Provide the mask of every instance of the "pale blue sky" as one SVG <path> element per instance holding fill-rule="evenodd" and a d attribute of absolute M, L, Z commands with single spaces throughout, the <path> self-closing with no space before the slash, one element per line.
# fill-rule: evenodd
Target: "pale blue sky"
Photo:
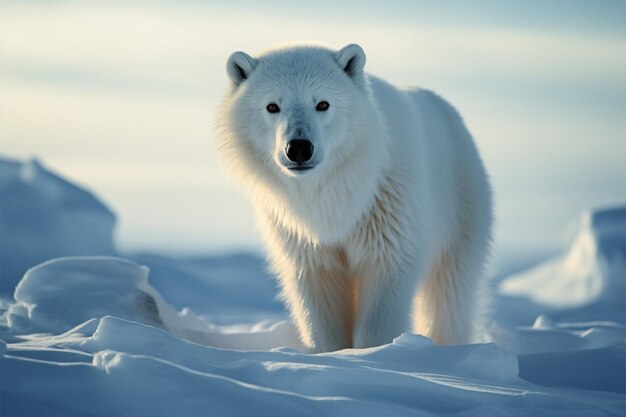
<path fill-rule="evenodd" d="M 111 205 L 119 215 L 118 241 L 121 247 L 195 251 L 259 247 L 250 207 L 217 166 L 212 117 L 226 83 L 224 63 L 230 52 L 239 49 L 252 53 L 288 41 L 318 41 L 338 48 L 353 41 L 362 45 L 368 56 L 367 69 L 397 84 L 420 86 L 436 90 L 456 106 L 476 138 L 494 182 L 498 222 L 496 248 L 556 249 L 565 242 L 579 212 L 587 207 L 626 202 L 626 2 L 617 1 L 477 2 L 366 2 L 314 2 L 230 2 L 228 6 L 192 0 L 175 2 L 3 2 L 0 8 L 0 153 L 16 157 L 39 156 L 49 167 L 89 187 Z"/>

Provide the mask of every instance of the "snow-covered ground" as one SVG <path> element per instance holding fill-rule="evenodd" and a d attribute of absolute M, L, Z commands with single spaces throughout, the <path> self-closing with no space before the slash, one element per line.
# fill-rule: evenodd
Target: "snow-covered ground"
<path fill-rule="evenodd" d="M 383 347 L 307 355 L 277 297 L 277 289 L 259 257 L 243 253 L 217 257 L 173 258 L 148 254 L 119 254 L 112 243 L 113 213 L 90 193 L 48 172 L 40 163 L 1 159 L 0 164 L 0 354 L 1 416 L 132 416 L 259 415 L 414 416 L 452 414 L 462 416 L 563 416 L 624 415 L 626 411 L 626 207 L 607 208 L 583 213 L 578 234 L 567 253 L 522 271 L 510 271 L 494 280 L 489 329 L 493 343 L 450 347 L 437 346 L 423 336 L 405 333 Z"/>

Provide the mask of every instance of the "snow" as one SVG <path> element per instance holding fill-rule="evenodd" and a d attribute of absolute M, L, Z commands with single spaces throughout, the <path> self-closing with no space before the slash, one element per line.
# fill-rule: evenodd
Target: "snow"
<path fill-rule="evenodd" d="M 176 258 L 149 254 L 122 254 L 115 251 L 110 239 L 115 217 L 88 192 L 49 173 L 40 163 L 2 160 L 0 166 L 2 245 L 2 287 L 13 296 L 0 302 L 0 409 L 2 416 L 45 416 L 297 415 L 420 416 L 453 414 L 461 416 L 505 415 L 510 416 L 621 416 L 626 412 L 626 308 L 625 303 L 626 207 L 593 210 L 583 216 L 578 236 L 565 254 L 495 282 L 490 331 L 493 343 L 458 346 L 438 346 L 422 336 L 405 332 L 388 345 L 367 349 L 352 349 L 316 355 L 307 353 L 276 295 L 277 289 L 260 258 L 243 253 L 217 257 Z M 24 269 L 20 282 L 11 274 Z M 15 225 L 30 225 L 24 234 Z"/>
<path fill-rule="evenodd" d="M 69 255 L 111 255 L 115 253 L 112 236 L 115 218 L 111 211 L 90 193 L 68 182 L 45 169 L 36 159 L 26 162 L 21 162 L 0 157 L 0 237 L 0 263 L 2 267 L 2 280 L 0 280 L 0 295 L 10 295 L 26 270 L 30 267 L 52 258 Z"/>
<path fill-rule="evenodd" d="M 535 303 L 556 308 L 584 306 L 595 302 L 624 304 L 624 295 L 626 291 L 626 266 L 623 262 L 626 258 L 626 208 L 614 208 L 587 213 L 583 216 L 579 233 L 569 251 L 564 255 L 547 261 L 530 270 L 511 276 L 500 284 L 501 294 L 528 297 Z"/>
<path fill-rule="evenodd" d="M 317 355 L 302 354 L 289 349 L 266 351 L 221 350 L 188 342 L 157 328 L 109 316 L 87 322 L 59 336 L 39 337 L 11 345 L 5 358 L 3 389 L 5 411 L 14 416 L 59 409 L 68 416 L 97 411 L 100 415 L 197 415 L 207 411 L 221 415 L 421 415 L 455 413 L 478 415 L 499 411 L 527 415 L 541 415 L 542 410 L 550 410 L 550 415 L 599 412 L 618 413 L 623 403 L 623 395 L 608 392 L 598 393 L 536 386 L 518 377 L 517 357 L 490 344 L 473 346 L 437 347 L 424 337 L 406 334 L 383 347 Z M 20 383 L 27 374 L 37 386 L 25 396 Z"/>
<path fill-rule="evenodd" d="M 69 330 L 77 324 L 95 317 L 111 314 L 118 317 L 138 320 L 153 325 L 161 326 L 162 322 L 155 300 L 151 294 L 155 291 L 147 285 L 148 268 L 140 266 L 122 259 L 99 257 L 85 257 L 81 258 L 59 258 L 48 261 L 28 270 L 16 288 L 14 294 L 15 304 L 11 305 L 7 313 L 8 328 L 19 330 L 20 333 L 40 331 L 54 333 L 59 333 Z"/>

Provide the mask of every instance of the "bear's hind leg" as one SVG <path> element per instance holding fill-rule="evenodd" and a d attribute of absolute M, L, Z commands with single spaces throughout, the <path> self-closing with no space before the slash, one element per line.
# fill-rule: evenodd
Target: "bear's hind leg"
<path fill-rule="evenodd" d="M 415 331 L 431 338 L 435 343 L 444 345 L 465 344 L 483 341 L 484 337 L 480 333 L 483 329 L 482 318 L 486 300 L 483 296 L 482 284 L 483 266 L 486 250 L 478 248 L 478 253 L 469 253 L 457 250 L 451 250 L 444 253 L 433 263 L 424 282 L 420 285 L 415 302 Z"/>

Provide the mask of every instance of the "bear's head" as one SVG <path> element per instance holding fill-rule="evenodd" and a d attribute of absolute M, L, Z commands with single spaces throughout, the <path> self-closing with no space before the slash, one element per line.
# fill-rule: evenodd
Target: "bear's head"
<path fill-rule="evenodd" d="M 366 119 L 372 114 L 370 95 L 364 72 L 365 54 L 360 46 L 352 44 L 337 51 L 321 47 L 300 46 L 277 49 L 255 58 L 243 52 L 234 52 L 227 61 L 227 71 L 231 84 L 222 111 L 222 128 L 229 133 L 228 143 L 224 144 L 230 158 L 236 158 L 258 177 L 263 169 L 276 178 L 288 179 L 321 178 L 364 151 L 368 123 Z"/>
<path fill-rule="evenodd" d="M 376 104 L 369 79 L 364 72 L 365 55 L 360 46 L 352 44 L 338 50 L 312 46 L 299 46 L 276 49 L 254 57 L 242 52 L 234 52 L 226 62 L 230 85 L 220 109 L 218 123 L 221 154 L 230 172 L 248 188 L 256 206 L 301 239 L 311 242 L 336 242 L 346 236 L 370 206 L 388 160 L 389 140 L 383 117 Z"/>

